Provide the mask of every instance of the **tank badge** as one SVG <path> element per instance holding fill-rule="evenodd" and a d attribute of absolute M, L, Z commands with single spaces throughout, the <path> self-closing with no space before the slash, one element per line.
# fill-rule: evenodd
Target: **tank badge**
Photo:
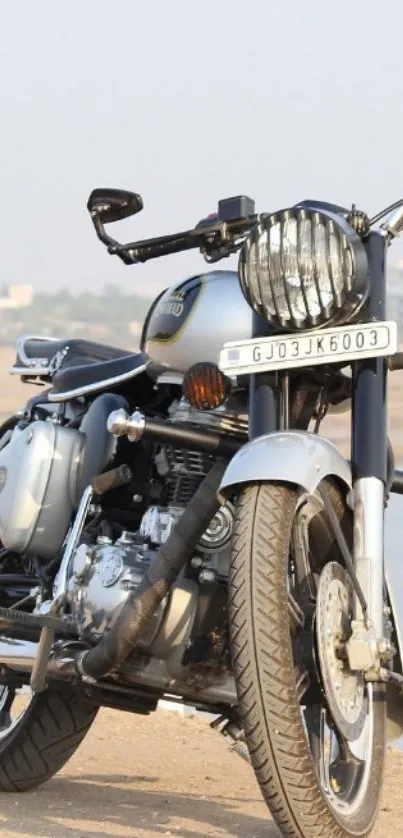
<path fill-rule="evenodd" d="M 149 323 L 147 333 L 146 339 L 156 342 L 169 343 L 173 343 L 178 339 L 189 319 L 194 313 L 196 307 L 203 287 L 203 282 L 198 277 L 196 283 L 193 279 L 186 283 L 180 288 L 176 288 L 164 295 L 157 304 Z"/>

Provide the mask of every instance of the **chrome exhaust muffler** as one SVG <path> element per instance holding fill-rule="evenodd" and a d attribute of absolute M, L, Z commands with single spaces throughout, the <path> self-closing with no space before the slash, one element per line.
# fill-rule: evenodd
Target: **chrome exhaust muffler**
<path fill-rule="evenodd" d="M 38 647 L 37 643 L 32 641 L 22 640 L 0 635 L 0 668 L 5 667 L 12 671 L 16 672 L 31 673 L 33 669 Z"/>
<path fill-rule="evenodd" d="M 71 678 L 75 658 L 65 650 L 59 649 L 59 654 L 51 654 L 38 663 L 38 655 L 41 641 L 36 642 L 12 638 L 0 634 L 0 671 L 4 670 L 27 675 L 33 692 L 40 692 L 45 689 L 47 676 L 52 676 L 63 680 Z"/>
<path fill-rule="evenodd" d="M 76 648 L 76 644 L 67 642 L 65 645 L 51 648 L 50 653 L 46 653 L 46 657 L 41 662 L 38 668 L 38 655 L 40 655 L 40 649 L 41 639 L 37 642 L 7 637 L 0 634 L 0 674 L 2 669 L 31 676 L 30 683 L 34 692 L 39 692 L 46 688 L 46 676 L 54 677 L 61 680 L 70 680 L 74 677 L 80 677 L 78 670 L 74 670 L 77 651 L 83 652 L 83 645 L 78 643 Z"/>

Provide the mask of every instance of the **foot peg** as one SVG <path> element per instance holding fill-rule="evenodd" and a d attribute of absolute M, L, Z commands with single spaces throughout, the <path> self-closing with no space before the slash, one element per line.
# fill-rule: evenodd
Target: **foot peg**
<path fill-rule="evenodd" d="M 244 737 L 244 733 L 241 727 L 234 720 L 230 720 L 224 716 L 220 716 L 211 723 L 210 727 L 213 729 L 218 731 L 221 735 L 230 740 L 229 749 L 237 754 L 251 765 L 249 751 Z"/>

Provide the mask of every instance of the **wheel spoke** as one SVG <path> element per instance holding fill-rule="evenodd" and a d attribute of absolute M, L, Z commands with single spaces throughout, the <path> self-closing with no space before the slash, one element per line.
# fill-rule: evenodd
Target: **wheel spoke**
<path fill-rule="evenodd" d="M 294 630 L 303 628 L 305 624 L 305 617 L 304 613 L 302 609 L 291 592 L 288 590 L 288 608 L 291 625 L 292 629 Z"/>
<path fill-rule="evenodd" d="M 296 669 L 296 688 L 299 701 L 301 703 L 304 696 L 308 690 L 311 685 L 311 679 L 309 673 L 307 669 L 301 669 L 303 670 Z"/>
<path fill-rule="evenodd" d="M 345 798 L 354 796 L 355 790 L 359 787 L 361 779 L 365 770 L 365 761 L 357 757 L 354 753 L 349 743 L 335 731 L 334 734 L 334 739 L 337 743 L 337 750 L 330 764 L 331 785 L 334 792 L 342 791 Z M 365 737 L 367 740 L 367 734 L 365 728 L 356 744 Z"/>
<path fill-rule="evenodd" d="M 294 554 L 299 588 L 301 596 L 307 605 L 315 601 L 316 597 L 316 586 L 311 566 L 310 556 L 309 526 L 312 519 L 318 511 L 315 505 L 306 500 L 300 507 L 296 515 L 292 530 L 292 546 Z"/>
<path fill-rule="evenodd" d="M 12 722 L 11 713 L 10 713 L 15 697 L 15 690 L 7 687 L 3 687 L 2 695 L 1 693 L 0 698 L 0 732 L 7 730 L 10 726 Z"/>
<path fill-rule="evenodd" d="M 357 766 L 363 766 L 365 763 L 367 748 L 368 733 L 367 726 L 368 722 L 367 721 L 358 739 L 351 743 L 344 738 L 335 729 L 335 734 L 338 744 L 338 759 L 347 763 L 353 763 Z"/>
<path fill-rule="evenodd" d="M 332 791 L 337 793 L 338 789 L 333 778 L 330 777 L 330 766 L 333 758 L 338 752 L 337 741 L 333 729 L 328 726 L 327 721 L 327 710 L 321 706 L 319 726 L 320 724 L 320 745 L 319 768 L 320 780 L 323 788 L 328 795 Z"/>
<path fill-rule="evenodd" d="M 312 754 L 314 761 L 319 782 L 323 791 L 328 794 L 331 790 L 329 768 L 329 755 L 330 751 L 329 738 L 325 735 L 329 729 L 327 723 L 327 710 L 322 706 L 318 704 L 314 704 L 305 708 L 305 721 Z"/>

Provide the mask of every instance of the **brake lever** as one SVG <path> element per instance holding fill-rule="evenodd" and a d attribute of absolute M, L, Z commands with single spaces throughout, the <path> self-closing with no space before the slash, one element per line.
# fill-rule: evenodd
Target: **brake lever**
<path fill-rule="evenodd" d="M 217 262 L 223 259 L 235 254 L 240 248 L 242 246 L 242 242 L 234 243 L 236 242 L 228 242 L 228 243 L 219 247 L 208 249 L 210 248 L 200 248 L 200 252 L 204 259 L 208 264 L 212 264 Z"/>

